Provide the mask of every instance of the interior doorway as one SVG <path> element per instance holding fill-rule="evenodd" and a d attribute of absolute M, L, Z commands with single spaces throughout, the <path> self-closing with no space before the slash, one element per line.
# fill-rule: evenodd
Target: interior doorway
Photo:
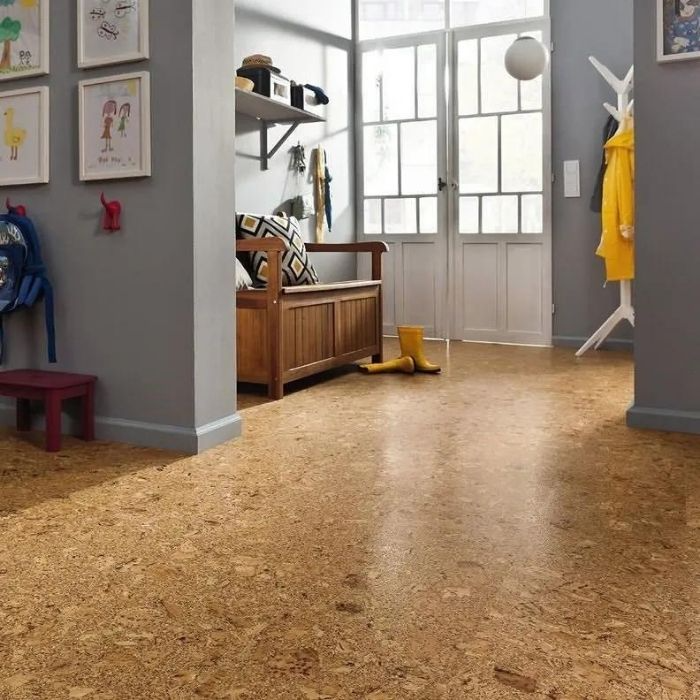
<path fill-rule="evenodd" d="M 508 75 L 503 64 L 506 50 L 518 36 L 529 35 L 549 44 L 549 20 L 538 18 L 361 42 L 358 47 L 358 201 L 361 239 L 386 241 L 391 249 L 385 265 L 385 334 L 394 334 L 396 325 L 412 324 L 425 326 L 427 336 L 470 341 L 549 345 L 552 337 L 550 75 L 522 84 Z"/>

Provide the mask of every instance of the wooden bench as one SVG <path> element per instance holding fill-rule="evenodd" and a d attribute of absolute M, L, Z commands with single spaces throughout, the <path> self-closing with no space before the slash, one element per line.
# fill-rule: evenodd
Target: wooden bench
<path fill-rule="evenodd" d="M 15 370 L 0 373 L 0 395 L 17 399 L 17 411 L 16 418 L 18 431 L 29 431 L 31 427 L 31 400 L 43 401 L 45 405 L 46 419 L 46 450 L 50 452 L 59 452 L 61 447 L 61 417 L 62 401 L 74 398 L 82 398 L 82 438 L 87 441 L 94 441 L 94 387 L 96 380 L 94 376 L 35 370 Z"/>
<path fill-rule="evenodd" d="M 275 238 L 237 240 L 237 252 L 265 251 L 268 256 L 268 288 L 239 291 L 237 295 L 237 344 L 238 382 L 267 384 L 269 397 L 281 400 L 287 383 L 370 357 L 377 362 L 382 361 L 382 255 L 389 250 L 384 242 L 348 244 L 307 244 L 307 250 L 312 253 L 331 252 L 368 253 L 372 254 L 372 279 L 310 286 L 282 287 L 281 257 L 285 250 L 284 242 Z"/>

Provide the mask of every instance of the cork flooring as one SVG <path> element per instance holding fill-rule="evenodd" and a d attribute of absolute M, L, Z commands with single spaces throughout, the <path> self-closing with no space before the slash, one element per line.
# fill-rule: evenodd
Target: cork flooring
<path fill-rule="evenodd" d="M 431 345 L 431 354 L 446 364 L 444 375 L 367 377 L 352 373 L 311 384 L 276 404 L 244 396 L 245 437 L 194 459 L 129 447 L 68 441 L 65 452 L 52 457 L 39 450 L 40 435 L 21 442 L 10 432 L 0 433 L 0 699 L 113 700 L 213 698 L 326 700 L 483 699 L 537 698 L 590 700 L 698 698 L 700 439 L 627 430 L 623 416 L 632 392 L 632 365 L 626 355 L 606 354 L 576 362 L 569 351 L 451 345 L 449 360 L 442 345 Z"/>

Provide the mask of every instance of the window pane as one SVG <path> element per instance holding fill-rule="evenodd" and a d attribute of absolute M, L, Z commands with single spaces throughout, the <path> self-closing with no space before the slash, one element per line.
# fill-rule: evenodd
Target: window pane
<path fill-rule="evenodd" d="M 415 234 L 417 231 L 417 222 L 416 199 L 408 198 L 410 199 L 389 199 L 385 200 L 385 233 L 390 234 Z"/>
<path fill-rule="evenodd" d="M 398 136 L 397 125 L 388 125 L 366 126 L 364 130 L 364 194 L 369 196 L 390 195 L 398 195 Z"/>
<path fill-rule="evenodd" d="M 432 118 L 437 116 L 437 47 L 434 45 L 424 45 L 417 47 L 417 58 L 418 82 L 417 86 L 418 114 L 418 118 Z"/>
<path fill-rule="evenodd" d="M 514 192 L 543 191 L 543 152 L 542 113 L 531 113 L 503 116 L 501 124 L 502 180 L 502 192 Z"/>
<path fill-rule="evenodd" d="M 521 110 L 541 110 L 543 107 L 543 79 L 541 76 L 533 80 L 520 82 L 521 98 Z M 542 32 L 537 31 L 535 32 L 528 32 L 520 35 L 523 36 L 530 36 L 542 42 Z"/>
<path fill-rule="evenodd" d="M 383 99 L 383 120 L 411 119 L 415 118 L 415 51 L 413 47 L 385 50 L 381 56 Z"/>
<path fill-rule="evenodd" d="M 451 0 L 451 23 L 453 27 L 462 26 L 533 17 L 544 16 L 544 0 Z"/>
<path fill-rule="evenodd" d="M 364 202 L 364 234 L 382 234 L 382 229 L 381 208 L 382 204 L 381 200 L 377 199 L 366 199 Z"/>
<path fill-rule="evenodd" d="M 479 113 L 479 98 L 478 93 L 479 89 L 478 76 L 478 40 L 459 41 L 458 52 L 458 107 L 460 115 L 472 115 Z"/>
<path fill-rule="evenodd" d="M 521 108 L 523 111 L 528 110 L 541 110 L 543 107 L 543 78 L 541 76 L 532 80 L 520 82 L 521 98 Z"/>
<path fill-rule="evenodd" d="M 542 195 L 524 195 L 521 199 L 522 219 L 521 232 L 531 234 L 539 234 L 543 233 L 543 199 Z"/>
<path fill-rule="evenodd" d="M 380 121 L 381 66 L 380 59 L 381 55 L 379 51 L 371 51 L 363 54 L 362 61 L 362 80 L 363 118 L 364 122 L 375 122 Z"/>
<path fill-rule="evenodd" d="M 359 32 L 361 40 L 415 33 L 445 28 L 445 0 L 418 0 L 418 2 L 406 2 L 394 0 L 358 0 L 359 18 Z"/>
<path fill-rule="evenodd" d="M 482 233 L 518 233 L 518 196 L 483 197 L 483 222 Z"/>
<path fill-rule="evenodd" d="M 438 201 L 437 197 L 432 197 L 428 198 L 422 198 L 419 200 L 420 212 L 420 233 L 425 234 L 434 234 L 438 233 Z"/>
<path fill-rule="evenodd" d="M 459 150 L 460 192 L 465 193 L 489 193 L 498 191 L 498 117 L 479 117 L 459 120 Z"/>
<path fill-rule="evenodd" d="M 437 186 L 437 122 L 433 121 L 402 123 L 401 128 L 401 194 L 431 194 L 436 192 Z"/>
<path fill-rule="evenodd" d="M 505 69 L 505 53 L 515 40 L 518 35 L 503 35 L 481 39 L 481 113 L 506 112 L 518 111 L 518 81 L 510 76 Z"/>
<path fill-rule="evenodd" d="M 459 208 L 459 232 L 462 234 L 476 234 L 480 232 L 479 213 L 479 198 L 475 197 L 460 197 Z"/>

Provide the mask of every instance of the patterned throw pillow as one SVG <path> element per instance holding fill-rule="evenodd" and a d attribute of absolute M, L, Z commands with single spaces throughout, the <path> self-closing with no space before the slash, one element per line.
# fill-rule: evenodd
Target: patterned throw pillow
<path fill-rule="evenodd" d="M 254 238 L 277 237 L 285 242 L 286 250 L 282 256 L 282 286 L 314 285 L 318 283 L 319 279 L 315 270 L 309 259 L 305 244 L 301 236 L 299 222 L 295 217 L 288 218 L 276 216 L 260 216 L 248 214 L 237 214 L 237 238 Z M 267 262 L 267 254 L 260 252 L 250 253 L 250 270 L 254 282 L 261 284 L 266 284 L 268 279 Z"/>

